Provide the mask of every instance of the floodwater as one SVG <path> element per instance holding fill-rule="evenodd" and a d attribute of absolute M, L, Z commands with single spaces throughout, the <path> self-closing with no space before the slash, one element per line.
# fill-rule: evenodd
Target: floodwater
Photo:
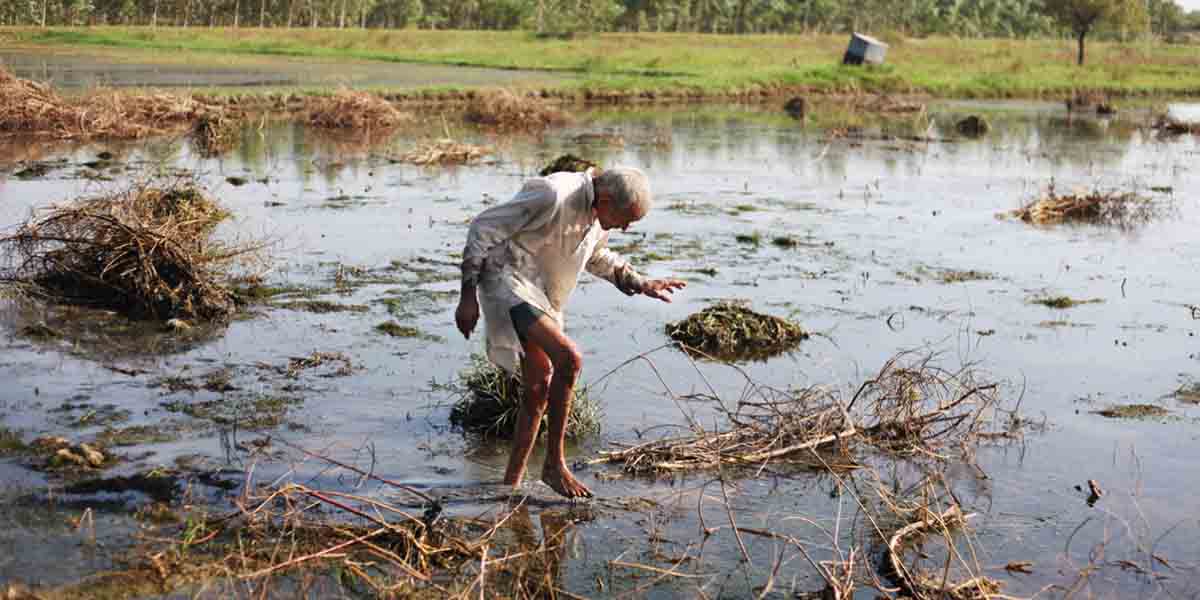
<path fill-rule="evenodd" d="M 404 89 L 436 87 L 546 85 L 561 83 L 564 75 L 545 72 L 370 61 L 353 61 L 267 56 L 231 57 L 188 53 L 158 53 L 150 60 L 145 53 L 108 49 L 92 49 L 88 51 L 38 48 L 33 50 L 19 49 L 0 49 L 0 63 L 18 77 L 46 82 L 67 93 L 99 87 L 172 88 L 256 88 L 291 89 L 295 88 L 368 85 L 391 89 Z"/>
<path fill-rule="evenodd" d="M 549 159 L 567 151 L 643 168 L 652 178 L 658 206 L 642 223 L 612 237 L 648 275 L 685 277 L 690 285 L 669 304 L 624 295 L 586 276 L 568 308 L 568 331 L 586 355 L 583 381 L 603 406 L 603 433 L 570 448 L 575 461 L 657 426 L 685 424 L 682 410 L 711 414 L 667 395 L 707 391 L 697 367 L 729 404 L 745 389 L 743 375 L 728 366 L 693 362 L 669 348 L 604 377 L 628 359 L 667 343 L 663 327 L 721 299 L 744 299 L 760 311 L 793 318 L 815 333 L 796 353 L 743 366 L 746 377 L 780 388 L 820 384 L 850 391 L 901 350 L 933 355 L 947 369 L 972 363 L 1035 423 L 1018 439 L 976 447 L 974 465 L 952 460 L 941 472 L 964 506 L 979 514 L 970 522 L 977 563 L 1013 596 L 1062 595 L 1073 586 L 1103 598 L 1198 593 L 1200 408 L 1173 394 L 1200 376 L 1200 324 L 1190 304 L 1200 302 L 1200 143 L 1191 136 L 1163 139 L 1137 126 L 1147 115 L 1069 119 L 1057 104 L 947 103 L 931 107 L 932 124 L 918 132 L 943 141 L 910 142 L 868 126 L 865 138 L 835 138 L 766 107 L 710 106 L 586 113 L 572 126 L 537 138 L 493 139 L 463 128 L 455 136 L 496 147 L 493 160 L 474 166 L 428 170 L 387 160 L 418 142 L 411 132 L 369 150 L 329 140 L 290 123 L 248 128 L 238 148 L 220 159 L 200 159 L 183 140 L 164 140 L 131 147 L 103 144 L 42 152 L 42 160 L 66 160 L 41 178 L 0 177 L 0 223 L 17 224 L 36 206 L 100 191 L 163 167 L 193 171 L 237 216 L 224 235 L 273 239 L 271 282 L 316 288 L 319 299 L 366 307 L 362 312 L 316 313 L 269 306 L 215 334 L 132 333 L 82 325 L 53 312 L 11 307 L 5 316 L 0 423 L 28 438 L 50 433 L 84 441 L 102 431 L 106 414 L 115 428 L 169 422 L 176 435 L 119 449 L 131 457 L 117 472 L 197 460 L 254 473 L 259 482 L 288 472 L 314 486 L 349 487 L 357 483 L 276 444 L 255 450 L 267 434 L 445 496 L 452 511 L 470 515 L 487 511 L 506 458 L 505 444 L 482 444 L 448 427 L 449 384 L 481 349 L 480 339 L 463 340 L 453 327 L 458 257 L 471 215 L 510 196 Z M 615 479 L 616 467 L 592 467 L 579 473 L 601 499 L 589 510 L 555 501 L 542 484 L 527 484 L 541 523 L 588 512 L 572 527 L 560 587 L 589 598 L 627 591 L 655 597 L 746 596 L 760 592 L 780 559 L 773 597 L 821 589 L 823 582 L 791 546 L 777 539 L 744 536 L 748 564 L 728 527 L 716 532 L 700 552 L 701 528 L 729 523 L 713 474 Z M 804 518 L 836 530 L 843 551 L 864 526 L 853 501 L 829 475 L 783 471 L 732 478 L 728 492 L 739 526 L 771 529 L 804 540 L 817 562 L 836 552 Z M 1002 216 L 1049 188 L 1137 191 L 1164 209 L 1144 225 L 1036 227 Z M 177 407 L 217 400 L 237 408 L 264 396 L 287 397 L 281 420 L 252 430 L 234 425 L 198 425 Z M 315 352 L 342 352 L 354 365 L 350 376 L 332 377 L 335 364 L 283 379 L 272 368 Z M 74 553 L 36 565 L 0 560 L 0 583 L 70 564 L 72 572 L 87 571 L 96 559 Z M 171 391 L 157 383 L 169 376 L 202 378 L 222 370 L 236 391 Z M 905 488 L 921 478 L 916 465 L 868 457 L 889 487 Z M 685 577 L 624 577 L 612 560 L 669 567 L 686 555 Z M 1170 415 L 1145 419 L 1109 419 L 1093 412 L 1115 404 L 1157 404 Z M 994 129 L 979 140 L 958 139 L 952 126 L 959 117 L 985 113 Z M 124 169 L 97 183 L 81 165 L 108 149 Z M 19 333 L 38 318 L 67 332 L 68 340 L 38 342 Z M 0 462 L 0 474 L 31 490 L 43 484 L 42 476 Z M 374 330 L 387 319 L 417 327 L 422 337 L 393 339 Z M 1035 304 L 1032 299 L 1060 295 L 1097 302 L 1059 310 Z M 585 133 L 617 134 L 624 143 L 595 145 L 576 136 Z M 27 538 L 0 535 L 0 554 L 14 552 Z M 1107 492 L 1093 507 L 1086 501 L 1089 478 Z M 80 543 L 54 529 L 44 537 L 73 548 Z M 1032 574 L 1008 573 L 1004 566 L 1031 560 Z M 781 234 L 803 241 L 785 249 L 767 241 Z M 942 274 L 970 271 L 968 281 L 943 282 Z M 763 244 L 738 243 L 735 236 L 757 234 Z M 392 496 L 369 483 L 356 491 Z M 1077 576 L 1091 562 L 1090 580 Z"/>

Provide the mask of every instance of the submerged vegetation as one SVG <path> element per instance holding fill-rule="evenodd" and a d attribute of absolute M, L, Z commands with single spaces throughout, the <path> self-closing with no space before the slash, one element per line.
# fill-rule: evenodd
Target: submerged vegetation
<path fill-rule="evenodd" d="M 690 316 L 685 320 L 667 324 L 666 335 L 681 343 L 684 349 L 723 360 L 733 361 L 751 359 L 761 360 L 791 350 L 810 335 L 798 325 L 777 317 L 758 313 L 738 303 L 722 302 Z"/>
<path fill-rule="evenodd" d="M 221 320 L 229 318 L 236 306 L 229 284 L 233 267 L 262 247 L 258 244 L 231 245 L 213 239 L 214 229 L 230 214 L 191 183 L 180 183 L 173 187 L 136 186 L 114 194 L 83 199 L 49 209 L 29 219 L 12 234 L 0 240 L 7 264 L 0 272 L 0 279 L 34 296 L 56 302 L 110 308 L 139 318 Z"/>
<path fill-rule="evenodd" d="M 520 378 L 513 376 L 480 356 L 472 356 L 472 366 L 461 373 L 458 382 L 448 387 L 457 394 L 458 398 L 451 408 L 450 422 L 465 431 L 490 437 L 511 438 L 515 432 L 516 420 L 523 401 L 523 390 Z M 599 433 L 601 425 L 601 412 L 598 404 L 587 392 L 586 388 L 577 387 L 566 427 L 566 436 L 574 440 Z M 541 431 L 544 435 L 548 428 L 546 424 L 549 414 L 543 414 Z"/>

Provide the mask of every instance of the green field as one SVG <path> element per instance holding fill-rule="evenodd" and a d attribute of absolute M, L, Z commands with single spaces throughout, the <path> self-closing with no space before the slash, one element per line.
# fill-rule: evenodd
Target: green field
<path fill-rule="evenodd" d="M 101 47 L 230 55 L 274 55 L 473 66 L 570 72 L 576 76 L 559 91 L 624 95 L 697 96 L 786 91 L 918 93 L 961 98 L 1021 98 L 1060 97 L 1077 90 L 1100 91 L 1116 96 L 1167 96 L 1200 95 L 1200 47 L 1152 42 L 1089 42 L 1087 66 L 1076 67 L 1074 40 L 1017 40 L 890 37 L 887 64 L 879 68 L 844 67 L 839 64 L 849 36 L 719 35 L 654 33 L 581 35 L 571 39 L 542 39 L 528 32 L 323 29 L 102 28 L 0 29 L 0 41 L 11 47 Z"/>

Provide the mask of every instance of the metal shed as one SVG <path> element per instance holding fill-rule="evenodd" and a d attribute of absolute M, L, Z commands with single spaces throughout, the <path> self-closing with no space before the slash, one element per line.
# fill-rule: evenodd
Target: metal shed
<path fill-rule="evenodd" d="M 883 64 L 888 45 L 872 37 L 858 33 L 853 33 L 847 50 L 843 60 L 843 64 L 859 65 L 864 64 Z"/>

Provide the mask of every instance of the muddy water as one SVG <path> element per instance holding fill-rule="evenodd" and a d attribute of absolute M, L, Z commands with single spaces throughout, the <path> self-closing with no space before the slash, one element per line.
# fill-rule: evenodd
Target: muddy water
<path fill-rule="evenodd" d="M 563 76 L 543 72 L 397 63 L 332 61 L 314 58 L 260 57 L 231 57 L 162 53 L 148 60 L 146 54 L 109 49 L 99 49 L 86 51 L 37 48 L 32 50 L 0 50 L 0 62 L 18 77 L 47 82 L 66 91 L 97 87 L 208 88 L 242 88 L 249 87 L 278 89 L 339 86 L 376 86 L 391 89 L 445 86 L 487 86 L 548 85 L 561 82 Z"/>
<path fill-rule="evenodd" d="M 686 422 L 653 370 L 640 362 L 600 379 L 624 360 L 664 344 L 663 326 L 720 299 L 739 298 L 819 332 L 795 354 L 744 366 L 749 378 L 778 387 L 825 384 L 850 390 L 900 350 L 934 353 L 946 368 L 973 363 L 1002 383 L 1005 396 L 1021 399 L 1021 413 L 1037 422 L 1021 440 L 981 446 L 974 465 L 951 464 L 943 472 L 961 501 L 979 514 L 972 523 L 978 563 L 1013 595 L 1029 595 L 1050 584 L 1070 587 L 1090 559 L 1102 568 L 1088 590 L 1118 597 L 1162 590 L 1196 593 L 1199 409 L 1171 395 L 1200 374 L 1200 327 L 1189 304 L 1199 301 L 1200 145 L 1194 137 L 1163 139 L 1136 127 L 1137 114 L 1119 120 L 1069 119 L 1055 104 L 951 104 L 934 108 L 930 144 L 874 134 L 913 132 L 869 127 L 867 139 L 833 138 L 766 109 L 718 107 L 588 114 L 575 126 L 538 139 L 494 140 L 465 131 L 459 136 L 498 146 L 493 162 L 432 171 L 391 162 L 387 156 L 412 148 L 416 133 L 367 150 L 328 141 L 288 124 L 247 131 L 240 147 L 222 159 L 200 160 L 182 141 L 116 149 L 123 170 L 107 185 L 80 175 L 103 145 L 63 151 L 66 164 L 37 179 L 0 179 L 0 223 L 16 223 L 34 206 L 95 191 L 165 166 L 196 172 L 238 216 L 225 234 L 273 238 L 273 282 L 306 287 L 319 299 L 366 308 L 358 312 L 316 313 L 269 306 L 217 333 L 126 332 L 117 319 L 84 319 L 11 306 L 6 316 L 0 417 L 27 439 L 46 432 L 85 440 L 103 430 L 95 415 L 110 415 L 108 428 L 169 424 L 170 435 L 128 446 L 126 470 L 190 461 L 254 471 L 259 480 L 292 470 L 330 487 L 355 485 L 278 445 L 255 446 L 266 434 L 328 453 L 444 496 L 454 512 L 477 514 L 491 509 L 508 447 L 465 439 L 446 425 L 453 392 L 443 389 L 482 347 L 478 339 L 467 342 L 452 329 L 456 263 L 470 216 L 510 195 L 548 159 L 567 150 L 646 169 L 659 199 L 649 218 L 611 240 L 653 276 L 683 276 L 690 285 L 672 304 L 626 298 L 602 282 L 584 281 L 569 307 L 568 332 L 585 351 L 585 380 L 604 407 L 603 434 L 571 449 L 577 459 L 656 426 Z M 662 480 L 608 477 L 616 470 L 594 467 L 581 473 L 602 499 L 589 509 L 557 503 L 541 484 L 531 484 L 531 519 L 542 525 L 577 518 L 560 575 L 564 589 L 590 597 L 645 585 L 606 567 L 613 558 L 665 567 L 687 554 L 689 579 L 664 578 L 644 592 L 655 596 L 746 595 L 765 583 L 778 555 L 786 557 L 775 584 L 783 595 L 823 587 L 813 570 L 781 541 L 747 536 L 748 567 L 727 528 L 701 546 L 700 524 L 727 524 L 719 486 L 705 474 Z M 831 556 L 830 542 L 800 517 L 840 530 L 843 548 L 862 519 L 831 477 L 782 472 L 740 480 L 729 492 L 740 526 L 769 528 L 805 540 L 818 560 Z M 1165 207 L 1158 219 L 1124 228 L 1089 226 L 1041 228 L 999 217 L 1052 186 L 1060 191 L 1074 188 L 1137 191 Z M 669 349 L 649 356 L 676 395 L 705 390 L 691 361 Z M 344 353 L 355 367 L 348 377 L 327 365 L 286 378 L 278 369 L 315 351 Z M 158 383 L 167 377 L 203 378 L 221 371 L 237 390 L 173 392 Z M 746 381 L 728 366 L 698 366 L 724 399 L 736 401 Z M 955 139 L 953 122 L 972 111 L 986 113 L 995 129 L 981 140 Z M 1108 420 L 1092 411 L 1132 403 L 1159 405 L 1168 417 Z M 910 466 L 867 457 L 889 483 L 903 488 L 920 478 Z M 221 425 L 197 419 L 179 408 L 217 400 L 234 408 Z M 39 318 L 65 331 L 69 340 L 34 341 L 18 332 Z M 416 327 L 423 336 L 401 340 L 373 329 L 388 319 Z M 1032 299 L 1060 295 L 1098 301 L 1068 309 L 1046 308 Z M 619 135 L 624 143 L 595 145 L 576 136 L 601 132 Z M 0 578 L 27 578 L 27 565 L 0 562 Z M 1108 492 L 1094 507 L 1085 502 L 1089 478 Z M 42 479 L 13 465 L 0 472 L 37 486 Z M 1008 574 L 1004 564 L 1032 560 L 1033 574 Z M 769 241 L 782 234 L 803 240 L 798 247 L 780 248 Z M 948 273 L 976 271 L 969 281 L 944 282 Z M 278 418 L 256 425 L 246 421 L 262 412 Z M 1176 114 L 1194 114 L 1198 107 L 1179 105 Z M 758 246 L 735 240 L 758 233 Z M 394 497 L 369 485 L 359 490 Z"/>

